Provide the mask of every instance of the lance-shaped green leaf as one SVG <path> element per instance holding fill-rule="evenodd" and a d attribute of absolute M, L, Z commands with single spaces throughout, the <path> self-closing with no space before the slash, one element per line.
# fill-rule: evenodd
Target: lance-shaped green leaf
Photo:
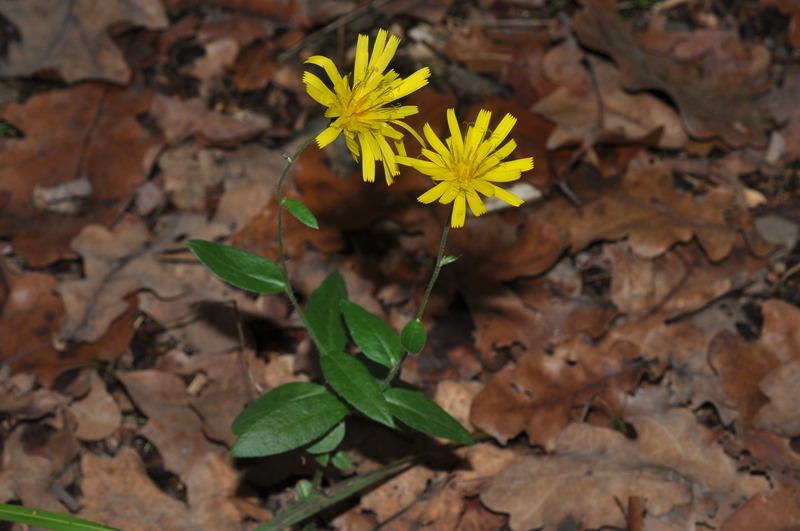
<path fill-rule="evenodd" d="M 437 404 L 417 391 L 400 388 L 391 388 L 383 392 L 394 416 L 410 427 L 432 436 L 446 438 L 464 444 L 472 444 L 474 440 L 470 434 L 464 427 Z"/>
<path fill-rule="evenodd" d="M 399 337 L 393 329 L 379 317 L 371 313 L 355 303 L 348 301 L 341 301 L 340 306 L 352 338 L 367 358 L 388 368 L 392 368 L 400 361 L 402 348 Z"/>
<path fill-rule="evenodd" d="M 299 201 L 290 199 L 283 199 L 283 204 L 290 213 L 291 214 L 302 223 L 309 228 L 318 229 L 319 225 L 317 219 L 308 207 L 303 203 Z"/>
<path fill-rule="evenodd" d="M 370 373 L 366 366 L 354 357 L 343 352 L 332 352 L 325 356 L 321 357 L 320 362 L 323 373 L 328 384 L 345 400 L 356 409 L 369 418 L 393 428 L 394 421 L 389 407 L 378 383 Z"/>
<path fill-rule="evenodd" d="M 278 293 L 284 291 L 288 286 L 283 272 L 275 262 L 251 253 L 229 246 L 201 240 L 189 240 L 187 246 L 203 264 L 217 276 L 227 282 L 242 289 L 258 293 Z"/>
<path fill-rule="evenodd" d="M 323 282 L 310 294 L 306 309 L 306 318 L 309 328 L 313 329 L 314 335 L 320 343 L 319 347 L 323 354 L 343 350 L 347 341 L 340 305 L 340 300 L 347 300 L 347 289 L 342 275 L 337 271 L 332 271 Z"/>
<path fill-rule="evenodd" d="M 238 436 L 231 450 L 231 454 L 236 457 L 253 457 L 275 455 L 301 447 L 318 439 L 329 431 L 346 417 L 349 410 L 338 398 L 321 385 L 303 382 L 294 382 L 277 387 L 250 404 L 235 420 L 231 429 Z"/>

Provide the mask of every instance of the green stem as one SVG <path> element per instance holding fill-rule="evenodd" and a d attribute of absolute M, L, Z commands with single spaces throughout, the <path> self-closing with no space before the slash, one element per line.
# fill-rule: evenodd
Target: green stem
<path fill-rule="evenodd" d="M 282 191 L 283 183 L 294 163 L 302 153 L 314 140 L 316 135 L 310 137 L 301 144 L 292 156 L 285 155 L 287 162 L 282 172 L 276 187 L 276 193 L 278 201 L 278 212 L 277 233 L 281 267 L 287 280 L 285 292 L 293 308 L 300 318 L 312 341 L 316 345 L 320 352 L 324 352 L 322 349 L 321 344 L 307 320 L 292 289 L 291 284 L 288 280 L 289 276 L 283 238 L 283 213 L 284 207 Z"/>
<path fill-rule="evenodd" d="M 416 319 L 421 321 L 426 306 L 434 285 L 443 266 L 443 261 L 447 238 L 451 227 L 449 221 L 444 229 L 440 243 L 435 266 L 430 282 L 428 284 L 419 308 Z M 396 377 L 402 367 L 403 363 L 408 355 L 408 353 L 404 348 L 401 353 L 401 359 L 391 370 L 385 379 L 381 382 L 381 389 L 384 390 L 388 388 L 391 383 Z"/>

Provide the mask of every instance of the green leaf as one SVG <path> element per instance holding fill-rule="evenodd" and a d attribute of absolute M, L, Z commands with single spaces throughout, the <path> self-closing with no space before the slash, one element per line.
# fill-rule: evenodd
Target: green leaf
<path fill-rule="evenodd" d="M 340 470 L 343 471 L 350 469 L 353 465 L 350 457 L 345 451 L 339 451 L 334 454 L 331 461 L 334 466 L 335 467 Z"/>
<path fill-rule="evenodd" d="M 366 366 L 352 356 L 342 352 L 332 352 L 325 356 L 321 357 L 320 362 L 323 373 L 328 384 L 343 398 L 357 410 L 366 416 L 389 427 L 394 428 L 394 422 L 391 412 L 378 383 L 370 373 Z"/>
<path fill-rule="evenodd" d="M 411 354 L 415 355 L 422 351 L 425 345 L 427 337 L 427 334 L 423 325 L 417 318 L 407 323 L 402 330 L 400 335 L 400 339 L 402 347 Z"/>
<path fill-rule="evenodd" d="M 295 492 L 298 500 L 304 500 L 309 498 L 313 492 L 313 486 L 310 481 L 305 479 L 300 479 L 295 486 Z"/>
<path fill-rule="evenodd" d="M 349 301 L 341 301 L 340 306 L 348 328 L 353 339 L 366 357 L 390 369 L 400 362 L 402 349 L 400 341 L 395 331 L 379 317 L 369 312 L 357 304 Z"/>
<path fill-rule="evenodd" d="M 464 444 L 473 444 L 474 440 L 468 431 L 457 421 L 434 402 L 417 391 L 400 388 L 391 388 L 383 392 L 394 416 L 410 427 L 432 436 L 446 438 Z"/>
<path fill-rule="evenodd" d="M 38 509 L 14 505 L 0 504 L 0 521 L 15 522 L 52 530 L 57 531 L 116 531 L 115 528 L 109 527 L 69 515 Z"/>
<path fill-rule="evenodd" d="M 341 422 L 323 437 L 305 450 L 312 454 L 325 454 L 333 451 L 342 441 L 345 435 L 345 423 Z"/>
<path fill-rule="evenodd" d="M 348 340 L 342 319 L 342 312 L 340 308 L 340 300 L 347 300 L 347 289 L 342 275 L 337 271 L 332 271 L 318 288 L 312 292 L 309 298 L 306 309 L 306 317 L 309 327 L 313 329 L 314 335 L 320 343 L 319 347 L 323 354 L 343 350 Z"/>
<path fill-rule="evenodd" d="M 288 285 L 284 273 L 276 263 L 260 256 L 228 246 L 201 240 L 189 240 L 187 246 L 203 264 L 222 280 L 242 289 L 258 293 L 278 293 L 286 290 Z"/>
<path fill-rule="evenodd" d="M 322 385 L 303 382 L 294 382 L 275 388 L 248 406 L 235 420 L 231 429 L 238 436 L 230 451 L 234 457 L 253 457 L 273 455 L 283 453 L 305 445 L 321 437 L 345 418 L 349 412 L 346 406 L 342 403 Z"/>
<path fill-rule="evenodd" d="M 443 257 L 441 261 L 441 266 L 443 267 L 452 263 L 456 261 L 460 258 L 460 256 L 450 255 Z"/>
<path fill-rule="evenodd" d="M 297 219 L 306 226 L 315 229 L 319 229 L 319 225 L 315 216 L 305 204 L 299 201 L 285 198 L 282 201 L 287 210 Z"/>

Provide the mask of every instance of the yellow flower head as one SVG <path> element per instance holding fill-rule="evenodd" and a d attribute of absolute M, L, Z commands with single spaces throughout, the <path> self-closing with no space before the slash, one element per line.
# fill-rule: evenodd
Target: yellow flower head
<path fill-rule="evenodd" d="M 417 159 L 404 156 L 397 157 L 398 163 L 411 166 L 439 183 L 417 199 L 426 204 L 438 199 L 443 204 L 454 202 L 451 218 L 451 226 L 455 228 L 464 226 L 467 203 L 474 215 L 479 216 L 486 212 L 486 208 L 478 192 L 488 197 L 496 197 L 514 206 L 519 206 L 525 201 L 492 183 L 513 181 L 520 178 L 522 172 L 534 169 L 533 157 L 503 161 L 516 147 L 516 142 L 511 140 L 499 147 L 516 123 L 516 118 L 507 113 L 494 131 L 486 138 L 491 117 L 491 111 L 481 110 L 474 125 L 470 125 L 463 139 L 453 108 L 447 110 L 447 119 L 451 135 L 444 144 L 426 122 L 423 133 L 433 149 L 422 149 L 422 155 L 429 160 Z"/>
<path fill-rule="evenodd" d="M 394 140 L 396 152 L 404 156 L 403 134 L 392 126 L 401 126 L 417 137 L 417 133 L 401 120 L 418 112 L 417 106 L 396 106 L 395 101 L 421 88 L 427 84 L 430 71 L 426 66 L 403 80 L 394 70 L 385 71 L 394 55 L 400 42 L 396 36 L 389 36 L 385 30 L 379 30 L 371 54 L 368 53 L 369 39 L 368 35 L 359 35 L 357 45 L 351 88 L 348 76 L 341 77 L 331 59 L 321 56 L 312 56 L 306 62 L 322 67 L 333 84 L 333 90 L 329 89 L 317 76 L 308 72 L 304 73 L 303 80 L 311 97 L 327 108 L 326 117 L 336 119 L 315 138 L 321 149 L 344 133 L 347 145 L 356 162 L 360 154 L 359 145 L 363 154 L 363 176 L 365 181 L 372 182 L 375 177 L 375 162 L 382 160 L 388 185 L 392 183 L 392 177 L 399 173 L 395 154 L 386 138 Z"/>

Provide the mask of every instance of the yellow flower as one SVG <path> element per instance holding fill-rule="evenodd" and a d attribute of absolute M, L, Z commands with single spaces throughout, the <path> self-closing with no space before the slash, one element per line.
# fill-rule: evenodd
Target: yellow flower
<path fill-rule="evenodd" d="M 395 105 L 395 101 L 425 86 L 431 71 L 426 66 L 403 80 L 394 70 L 385 71 L 394 55 L 400 42 L 396 36 L 388 37 L 386 30 L 379 30 L 371 54 L 368 53 L 369 39 L 368 35 L 359 35 L 357 45 L 351 88 L 348 76 L 341 77 L 332 60 L 323 56 L 312 56 L 306 62 L 322 67 L 333 84 L 333 90 L 329 89 L 317 76 L 308 72 L 304 73 L 303 80 L 311 97 L 327 108 L 326 117 L 336 119 L 315 138 L 321 149 L 344 133 L 347 145 L 356 162 L 360 154 L 359 145 L 363 154 L 363 179 L 371 183 L 375 177 L 375 161 L 383 162 L 387 183 L 391 185 L 393 176 L 399 173 L 395 154 L 386 138 L 394 140 L 396 152 L 404 156 L 403 133 L 392 126 L 400 126 L 420 138 L 402 119 L 419 112 L 417 106 Z"/>
<path fill-rule="evenodd" d="M 478 192 L 488 197 L 496 197 L 514 206 L 519 206 L 525 201 L 492 183 L 518 180 L 522 172 L 534 169 L 533 157 L 502 162 L 516 147 L 516 142 L 511 140 L 499 147 L 516 123 L 516 118 L 507 113 L 494 131 L 486 138 L 491 117 L 491 111 L 481 110 L 474 125 L 470 125 L 463 139 L 453 108 L 447 110 L 447 119 L 451 135 L 444 144 L 426 122 L 423 133 L 433 149 L 422 149 L 422 155 L 429 160 L 398 156 L 398 163 L 411 166 L 438 182 L 432 189 L 418 197 L 419 201 L 426 204 L 438 199 L 443 204 L 454 202 L 451 218 L 451 226 L 455 228 L 464 226 L 467 203 L 474 215 L 479 216 L 487 211 Z"/>

